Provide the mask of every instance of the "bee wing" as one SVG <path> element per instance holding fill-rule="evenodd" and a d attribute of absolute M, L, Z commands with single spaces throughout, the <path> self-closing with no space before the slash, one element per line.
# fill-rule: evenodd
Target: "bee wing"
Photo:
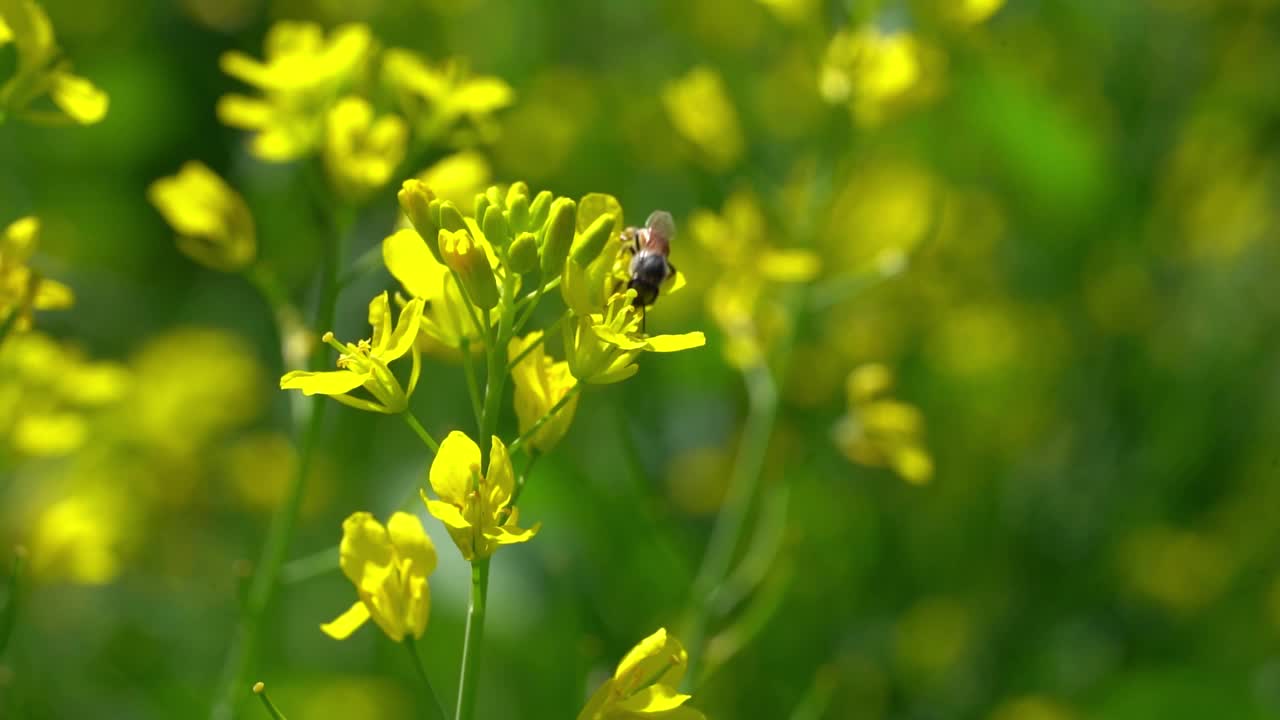
<path fill-rule="evenodd" d="M 673 218 L 669 212 L 661 210 L 655 210 L 648 217 L 645 226 L 648 231 L 648 242 L 651 247 L 655 246 L 665 253 L 671 241 L 675 236 L 675 226 Z"/>

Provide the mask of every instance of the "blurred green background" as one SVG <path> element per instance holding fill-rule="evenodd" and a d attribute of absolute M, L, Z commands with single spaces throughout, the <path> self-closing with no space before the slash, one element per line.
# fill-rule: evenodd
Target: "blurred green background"
<path fill-rule="evenodd" d="M 76 290 L 74 310 L 37 315 L 39 330 L 132 371 L 130 393 L 96 418 L 82 448 L 53 458 L 7 451 L 0 466 L 0 542 L 30 549 L 30 571 L 12 641 L 0 658 L 0 718 L 207 717 L 248 570 L 295 458 L 285 437 L 281 366 L 271 311 L 248 281 L 205 269 L 183 256 L 144 191 L 190 158 L 205 161 L 245 195 L 257 221 L 261 255 L 304 300 L 318 231 L 300 165 L 267 165 L 246 154 L 245 134 L 218 124 L 216 98 L 244 88 L 218 70 L 219 54 L 235 48 L 257 57 L 272 20 L 366 21 L 384 46 L 467 60 L 473 71 L 506 79 L 517 99 L 497 116 L 501 136 L 479 147 L 494 183 L 521 181 L 568 196 L 613 193 L 638 225 L 653 207 L 671 210 L 680 229 L 671 254 L 690 287 L 649 311 L 652 332 L 708 331 L 705 349 L 644 359 L 636 379 L 587 391 L 568 437 L 535 470 L 520 515 L 544 523 L 537 539 L 495 557 L 481 691 L 482 718 L 571 717 L 632 644 L 663 625 L 679 631 L 749 408 L 722 299 L 712 289 L 758 273 L 774 247 L 815 251 L 822 267 L 811 284 L 762 282 L 746 316 L 756 318 L 781 398 L 749 527 L 757 537 L 777 536 L 752 596 L 715 627 L 694 704 L 714 718 L 990 718 L 994 720 L 1280 718 L 1280 263 L 1280 3 L 1270 0 L 751 1 L 213 0 L 43 3 L 76 70 L 110 94 L 110 114 L 91 128 L 0 125 L 0 226 L 29 213 L 44 221 L 38 267 Z M 317 630 L 353 600 L 347 580 L 289 565 L 250 678 L 265 680 L 290 718 L 412 718 L 416 681 L 403 653 L 372 628 L 338 643 Z M 347 514 L 364 508 L 384 519 L 424 478 L 428 457 L 400 421 L 334 406 L 290 558 L 333 549 Z M 915 484 L 840 452 L 848 372 L 871 361 L 897 371 L 893 395 L 922 412 L 933 479 Z M 437 521 L 425 519 L 440 551 L 431 624 L 420 644 L 441 697 L 454 695 L 468 571 Z M 413 408 L 436 437 L 471 423 L 457 365 L 427 361 Z M 368 297 L 395 284 L 379 265 L 340 296 L 337 337 L 362 337 Z M 397 177 L 359 216 L 351 262 L 391 232 Z"/>

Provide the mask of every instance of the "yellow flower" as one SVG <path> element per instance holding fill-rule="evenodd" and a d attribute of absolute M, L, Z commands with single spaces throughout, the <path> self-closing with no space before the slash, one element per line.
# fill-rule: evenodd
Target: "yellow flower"
<path fill-rule="evenodd" d="M 357 591 L 358 599 L 347 611 L 330 623 L 320 625 L 323 632 L 338 640 L 345 639 L 371 618 L 393 641 L 402 642 L 407 634 L 419 639 L 425 631 L 430 611 L 430 594 L 428 576 L 436 568 L 437 556 L 433 544 L 417 517 L 403 512 L 394 513 L 385 527 L 368 512 L 355 512 L 343 522 L 343 536 L 340 546 L 340 566 Z"/>
<path fill-rule="evenodd" d="M 846 383 L 849 411 L 837 424 L 834 430 L 834 439 L 839 449 L 853 462 L 871 466 L 890 467 L 907 482 L 919 485 L 929 481 L 933 473 L 933 462 L 923 443 L 924 422 L 920 411 L 915 406 L 885 397 L 893 387 L 893 372 L 883 364 L 873 363 L 857 367 L 849 376 Z"/>
<path fill-rule="evenodd" d="M 526 542 L 534 536 L 540 527 L 539 523 L 528 529 L 518 527 L 518 509 L 509 506 L 514 488 L 514 473 L 506 447 L 499 438 L 493 436 L 487 473 L 481 474 L 481 455 L 479 447 L 464 432 L 452 431 L 442 444 L 429 470 L 429 482 L 440 500 L 431 500 L 421 493 L 430 513 L 443 522 L 462 555 L 468 561 L 489 558 L 500 545 Z"/>
<path fill-rule="evenodd" d="M 70 288 L 56 281 L 43 278 L 29 267 L 28 262 L 37 247 L 40 225 L 38 219 L 27 215 L 6 227 L 0 237 L 0 325 L 13 321 L 12 330 L 25 331 L 31 327 L 31 313 L 36 310 L 58 310 L 70 307 L 74 301 L 74 296 Z"/>
<path fill-rule="evenodd" d="M 218 175 L 199 161 L 188 161 L 176 175 L 155 180 L 148 189 L 148 198 L 178 234 L 177 245 L 182 252 L 201 264 L 216 270 L 237 271 L 251 264 L 256 256 L 256 238 L 253 218 L 243 198 Z"/>
<path fill-rule="evenodd" d="M 709 285 L 706 296 L 707 311 L 725 335 L 724 351 L 729 362 L 737 367 L 746 367 L 762 361 L 763 354 L 774 336 L 785 327 L 786 316 L 773 300 L 772 285 L 809 282 L 820 270 L 820 258 L 811 251 L 800 249 L 780 249 L 773 247 L 769 240 L 771 232 L 757 199 L 752 193 L 737 192 L 727 197 L 720 215 L 706 210 L 696 211 L 690 219 L 691 234 L 704 252 L 718 267 L 715 280 Z"/>
<path fill-rule="evenodd" d="M 597 690 L 579 715 L 577 720 L 604 720 L 632 718 L 652 718 L 656 720 L 704 720 L 705 716 L 699 711 L 684 705 L 692 696 L 678 692 L 677 688 L 687 669 L 688 656 L 681 643 L 661 627 L 657 632 L 640 642 L 620 662 L 613 676 Z"/>
<path fill-rule="evenodd" d="M 874 25 L 866 25 L 854 30 L 841 30 L 829 42 L 819 78 L 820 92 L 830 103 L 847 103 L 855 120 L 866 127 L 880 125 L 897 111 L 930 99 L 937 93 L 942 61 L 938 53 L 907 31 L 886 31 Z"/>
<path fill-rule="evenodd" d="M 682 77 L 667 84 L 662 93 L 662 100 L 668 116 L 678 133 L 698 150 L 713 170 L 724 170 L 734 165 L 741 156 L 744 148 L 744 141 L 737 114 L 721 76 L 713 68 L 697 66 Z"/>
<path fill-rule="evenodd" d="M 524 352 L 524 356 L 513 368 L 514 404 L 522 437 L 577 385 L 565 361 L 555 361 L 547 355 L 542 344 L 542 331 L 537 331 L 520 338 L 513 338 L 508 347 L 508 360 L 513 361 Z M 560 409 L 555 417 L 545 423 L 529 441 L 529 445 L 544 453 L 552 449 L 566 433 L 575 415 L 578 399 L 575 395 Z"/>
<path fill-rule="evenodd" d="M 509 85 L 499 78 L 490 76 L 470 76 L 462 63 L 456 60 L 447 61 L 438 67 L 432 67 L 420 56 L 407 50 L 392 47 L 383 54 L 382 77 L 397 97 L 402 113 L 413 125 L 420 140 L 434 141 L 452 132 L 454 144 L 467 145 L 476 141 L 487 142 L 496 138 L 499 129 L 491 114 L 513 103 L 514 94 Z M 469 121 L 470 128 L 455 130 L 461 120 Z"/>
<path fill-rule="evenodd" d="M 424 352 L 456 358 L 465 339 L 472 350 L 483 349 L 482 338 L 469 314 L 467 302 L 448 268 L 434 257 L 421 236 L 413 229 L 402 229 L 385 239 L 382 247 L 385 266 L 411 297 L 424 301 L 425 305 L 421 320 L 421 334 Z"/>
<path fill-rule="evenodd" d="M 117 496 L 98 491 L 79 490 L 76 494 L 57 500 L 37 513 L 30 537 L 31 566 L 34 575 L 47 581 L 62 581 L 83 585 L 107 585 L 118 576 L 124 564 L 122 554 L 130 543 L 129 529 L 137 526 L 128 506 Z"/>
<path fill-rule="evenodd" d="M 329 112 L 327 127 L 327 138 L 324 149 L 324 160 L 330 179 L 339 194 L 351 201 L 360 201 L 386 184 L 404 158 L 408 136 L 408 129 L 403 120 L 391 113 L 375 119 L 373 108 L 368 101 L 356 96 L 348 96 L 339 101 Z"/>
<path fill-rule="evenodd" d="M 483 235 L 478 242 L 468 230 L 451 231 L 442 229 L 438 234 L 440 254 L 446 265 L 456 273 L 472 302 L 480 309 L 489 310 L 495 307 L 499 300 L 498 289 L 489 255 L 483 243 Z"/>
<path fill-rule="evenodd" d="M 492 175 L 492 171 L 488 161 L 482 153 L 472 150 L 464 150 L 442 158 L 418 174 L 417 178 L 430 188 L 435 197 L 452 202 L 459 206 L 464 206 L 472 200 L 478 192 L 482 192 L 490 181 Z"/>
<path fill-rule="evenodd" d="M 565 328 L 564 337 L 567 362 L 574 377 L 583 382 L 594 384 L 605 384 L 619 382 L 632 376 L 640 369 L 633 362 L 641 352 L 675 352 L 703 346 L 707 340 L 701 331 L 675 335 L 648 336 L 640 331 L 641 314 L 633 305 L 635 290 L 628 290 L 612 295 L 604 312 L 575 317 Z"/>
<path fill-rule="evenodd" d="M 363 69 L 373 46 L 373 37 L 368 27 L 361 24 L 347 24 L 335 28 L 326 40 L 321 26 L 308 22 L 280 21 L 271 27 L 265 39 L 265 61 L 259 61 L 238 51 L 229 51 L 221 57 L 220 64 L 224 72 L 260 90 L 263 94 L 259 99 L 237 94 L 224 95 L 218 102 L 217 113 L 222 122 L 233 127 L 256 131 L 250 148 L 255 155 L 267 161 L 285 162 L 308 155 L 322 142 L 328 109 Z"/>
<path fill-rule="evenodd" d="M 302 390 L 306 395 L 325 394 L 344 404 L 359 409 L 389 414 L 403 412 L 408 406 L 408 399 L 415 389 L 420 371 L 420 356 L 414 344 L 423 308 L 422 299 L 414 298 L 403 307 L 393 327 L 392 316 L 387 293 L 383 292 L 371 301 L 369 307 L 369 321 L 373 328 L 372 339 L 343 345 L 334 339 L 332 332 L 326 333 L 324 340 L 339 351 L 338 370 L 321 372 L 291 371 L 281 378 L 280 388 Z M 403 387 L 388 367 L 389 363 L 407 354 L 412 355 L 412 367 L 407 389 Z M 350 391 L 363 386 L 375 400 L 351 396 Z"/>
<path fill-rule="evenodd" d="M 41 7 L 31 0 L 0 0 L 0 48 L 11 43 L 16 47 L 17 69 L 0 88 L 0 119 L 9 112 L 25 119 L 44 124 L 63 124 L 70 122 L 86 125 L 98 122 L 105 116 L 108 106 L 108 96 L 89 81 L 70 72 L 70 63 L 64 59 L 57 45 L 49 18 Z M 32 108 L 32 103 L 47 95 L 57 110 Z"/>

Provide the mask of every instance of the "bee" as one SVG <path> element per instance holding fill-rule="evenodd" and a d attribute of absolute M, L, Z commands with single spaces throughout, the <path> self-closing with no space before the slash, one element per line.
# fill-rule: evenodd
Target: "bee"
<path fill-rule="evenodd" d="M 657 210 L 650 214 L 643 228 L 627 227 L 622 234 L 623 249 L 631 254 L 628 271 L 629 277 L 627 288 L 637 291 L 633 305 L 641 309 L 643 329 L 644 308 L 655 302 L 664 283 L 674 275 L 675 269 L 668 259 L 670 244 L 675 234 L 674 220 L 669 212 Z"/>

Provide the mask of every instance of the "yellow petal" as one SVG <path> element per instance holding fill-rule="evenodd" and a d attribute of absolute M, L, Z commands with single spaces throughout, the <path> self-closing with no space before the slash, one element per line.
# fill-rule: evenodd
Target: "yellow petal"
<path fill-rule="evenodd" d="M 507 83 L 496 77 L 480 77 L 466 83 L 455 92 L 451 98 L 453 103 L 465 112 L 476 114 L 488 113 L 510 105 L 514 99 L 514 93 Z"/>
<path fill-rule="evenodd" d="M 359 589 L 372 592 L 380 586 L 384 578 L 392 571 L 393 551 L 387 529 L 368 512 L 355 512 L 343 522 L 343 537 L 339 547 L 340 565 L 346 577 Z"/>
<path fill-rule="evenodd" d="M 301 371 L 291 371 L 282 377 L 280 383 L 281 389 L 299 389 L 306 395 L 322 394 L 327 395 L 340 395 L 348 392 L 362 385 L 365 379 L 363 375 L 345 370 L 319 372 Z"/>
<path fill-rule="evenodd" d="M 384 262 L 389 271 L 411 296 L 432 299 L 442 297 L 444 288 L 444 277 L 448 270 L 432 255 L 421 236 L 413 229 L 401 229 L 385 239 L 382 248 Z"/>
<path fill-rule="evenodd" d="M 86 79 L 64 72 L 59 72 L 54 77 L 50 95 L 55 104 L 72 119 L 83 125 L 97 123 L 106 115 L 109 101 L 107 95 Z"/>
<path fill-rule="evenodd" d="M 320 625 L 321 630 L 335 639 L 340 640 L 346 639 L 357 629 L 369 620 L 370 616 L 367 608 L 362 601 L 356 601 L 347 611 L 331 622 Z"/>
<path fill-rule="evenodd" d="M 769 250 L 757 265 L 766 278 L 778 282 L 800 283 L 812 280 L 820 270 L 820 259 L 815 253 L 805 250 Z"/>
<path fill-rule="evenodd" d="M 417 516 L 403 512 L 395 512 L 387 523 L 387 530 L 397 554 L 402 561 L 408 561 L 408 568 L 401 574 L 411 577 L 429 575 L 436 568 L 437 558 L 434 546 Z"/>
<path fill-rule="evenodd" d="M 414 298 L 402 308 L 395 325 L 394 331 L 387 341 L 387 347 L 382 354 L 382 359 L 386 362 L 400 358 L 411 349 L 417 336 L 424 306 L 424 298 Z"/>
<path fill-rule="evenodd" d="M 373 328 L 371 342 L 374 356 L 381 356 L 383 350 L 391 335 L 392 327 L 392 319 L 387 291 L 383 291 L 371 300 L 368 307 L 368 322 Z"/>
<path fill-rule="evenodd" d="M 438 519 L 448 527 L 460 530 L 468 529 L 472 527 L 457 507 L 449 503 L 428 498 L 424 495 L 423 499 L 430 514 Z"/>
<path fill-rule="evenodd" d="M 274 113 L 273 107 L 265 101 L 236 94 L 229 94 L 221 97 L 218 101 L 216 107 L 216 115 L 221 122 L 228 126 L 244 129 L 260 129 L 270 124 Z"/>
<path fill-rule="evenodd" d="M 656 713 L 670 711 L 683 705 L 692 695 L 678 693 L 673 687 L 655 684 L 641 689 L 617 703 L 615 707 L 621 710 L 637 713 Z"/>
<path fill-rule="evenodd" d="M 664 335 L 654 336 L 647 339 L 648 350 L 656 352 L 675 352 L 700 347 L 706 345 L 706 339 L 704 333 L 697 331 L 678 335 Z"/>
<path fill-rule="evenodd" d="M 499 437 L 493 435 L 488 471 L 486 477 L 486 482 L 489 488 L 490 509 L 496 510 L 506 506 L 510 501 L 514 486 L 514 475 L 511 461 L 505 445 Z"/>
<path fill-rule="evenodd" d="M 459 431 L 452 431 L 441 445 L 438 453 L 432 462 L 429 472 L 429 481 L 438 496 L 445 501 L 459 507 L 467 505 L 467 496 L 475 479 L 481 476 L 481 455 L 479 447 L 465 434 Z"/>
<path fill-rule="evenodd" d="M 531 528 L 525 529 L 512 526 L 499 526 L 486 528 L 483 533 L 486 538 L 500 545 L 522 543 L 531 539 L 540 531 L 541 523 L 535 523 Z"/>

